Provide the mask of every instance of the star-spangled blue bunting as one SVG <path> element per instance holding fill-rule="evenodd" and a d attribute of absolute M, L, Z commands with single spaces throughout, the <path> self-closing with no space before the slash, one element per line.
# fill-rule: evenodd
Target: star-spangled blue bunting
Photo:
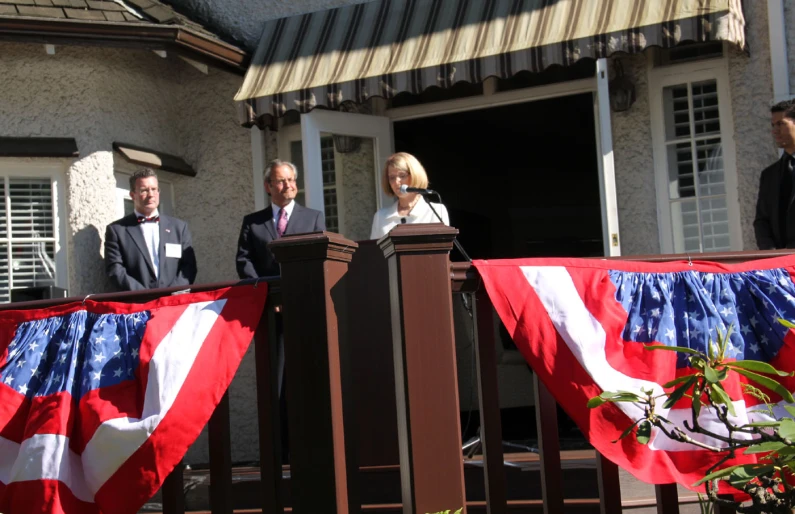
<path fill-rule="evenodd" d="M 788 329 L 778 319 L 795 320 L 795 286 L 786 270 L 779 269 L 729 273 L 712 273 L 693 271 L 670 273 L 649 273 L 610 271 L 610 277 L 616 288 L 616 299 L 628 313 L 623 335 L 624 340 L 646 343 L 654 341 L 665 345 L 686 347 L 705 352 L 710 339 L 716 344 L 718 328 L 725 335 L 729 327 L 733 326 L 727 356 L 740 361 L 745 359 L 769 361 L 779 352 Z M 679 353 L 676 366 L 684 368 L 687 364 L 687 355 Z"/>
<path fill-rule="evenodd" d="M 132 379 L 139 362 L 140 345 L 150 313 L 146 311 L 130 314 L 96 314 L 81 310 L 73 313 L 19 324 L 14 337 L 9 345 L 7 361 L 0 370 L 0 383 L 10 387 L 29 398 L 54 394 L 68 391 L 76 401 L 92 390 L 117 384 Z"/>

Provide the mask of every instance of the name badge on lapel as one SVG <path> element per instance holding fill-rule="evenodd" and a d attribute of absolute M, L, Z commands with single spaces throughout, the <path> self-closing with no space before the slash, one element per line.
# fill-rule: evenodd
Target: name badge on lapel
<path fill-rule="evenodd" d="M 165 248 L 166 258 L 182 258 L 182 249 L 180 244 L 170 243 L 166 243 Z"/>

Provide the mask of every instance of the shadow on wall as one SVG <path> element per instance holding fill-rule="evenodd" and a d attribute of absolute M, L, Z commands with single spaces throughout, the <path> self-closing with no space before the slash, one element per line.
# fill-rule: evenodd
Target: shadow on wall
<path fill-rule="evenodd" d="M 73 290 L 69 292 L 70 296 L 110 292 L 114 290 L 105 273 L 105 267 L 102 252 L 102 239 L 96 226 L 90 225 L 79 230 L 73 237 L 73 253 L 70 260 L 73 270 L 71 284 Z"/>

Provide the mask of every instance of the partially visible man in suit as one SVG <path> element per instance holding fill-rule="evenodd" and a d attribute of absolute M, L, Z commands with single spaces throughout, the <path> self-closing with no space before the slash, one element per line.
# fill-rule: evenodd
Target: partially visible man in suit
<path fill-rule="evenodd" d="M 105 262 L 107 274 L 118 290 L 126 291 L 177 286 L 188 286 L 194 282 L 197 272 L 197 266 L 190 233 L 186 223 L 178 219 L 159 214 L 160 189 L 155 171 L 147 168 L 137 172 L 130 177 L 130 194 L 134 204 L 134 213 L 117 220 L 107 227 L 105 239 Z"/>
<path fill-rule="evenodd" d="M 795 248 L 795 209 L 792 204 L 795 199 L 795 156 L 795 101 L 791 100 L 778 103 L 771 107 L 772 132 L 776 145 L 784 150 L 780 159 L 761 172 L 755 220 L 753 224 L 757 245 L 760 250 L 790 248 Z"/>
<path fill-rule="evenodd" d="M 271 162 L 265 170 L 264 178 L 265 188 L 271 200 L 271 205 L 260 211 L 248 215 L 244 218 L 240 232 L 236 262 L 238 275 L 241 279 L 280 275 L 279 266 L 266 244 L 285 235 L 314 232 L 325 230 L 324 216 L 321 212 L 301 206 L 295 202 L 297 191 L 297 169 L 292 163 L 276 159 Z"/>

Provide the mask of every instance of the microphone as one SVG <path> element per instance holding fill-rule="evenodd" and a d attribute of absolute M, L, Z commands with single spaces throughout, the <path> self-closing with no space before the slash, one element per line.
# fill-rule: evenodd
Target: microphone
<path fill-rule="evenodd" d="M 400 186 L 400 191 L 402 194 L 411 193 L 418 193 L 424 195 L 434 195 L 439 194 L 434 191 L 435 190 L 411 187 L 405 184 Z"/>

